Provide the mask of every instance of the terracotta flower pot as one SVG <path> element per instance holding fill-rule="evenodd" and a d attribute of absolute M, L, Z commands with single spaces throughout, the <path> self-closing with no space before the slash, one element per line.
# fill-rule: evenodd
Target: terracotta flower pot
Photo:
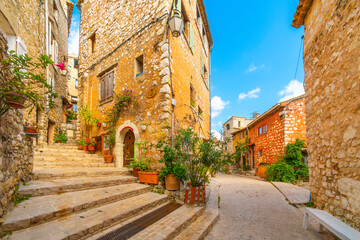
<path fill-rule="evenodd" d="M 88 145 L 88 151 L 92 151 L 90 152 L 95 151 L 95 146 L 91 145 Z"/>
<path fill-rule="evenodd" d="M 133 175 L 134 177 L 138 177 L 139 175 L 139 173 L 140 169 L 138 168 L 133 168 Z"/>
<path fill-rule="evenodd" d="M 102 149 L 102 154 L 105 155 L 109 155 L 109 150 L 107 149 L 103 150 Z"/>
<path fill-rule="evenodd" d="M 139 172 L 139 182 L 144 183 L 153 184 L 157 185 L 159 183 L 158 174 L 159 173 L 151 172 Z"/>
<path fill-rule="evenodd" d="M 112 163 L 113 159 L 113 155 L 105 155 L 104 157 L 105 163 Z"/>
<path fill-rule="evenodd" d="M 175 176 L 176 175 L 170 174 L 165 177 L 165 183 L 166 189 L 172 191 L 179 190 L 180 188 L 180 180 L 175 177 Z"/>
<path fill-rule="evenodd" d="M 99 121 L 97 124 L 97 127 L 101 127 L 101 123 Z"/>
<path fill-rule="evenodd" d="M 86 151 L 88 151 L 88 146 L 86 144 L 84 147 L 83 145 L 83 150 Z"/>
<path fill-rule="evenodd" d="M 268 166 L 269 165 L 267 165 L 263 164 L 265 165 L 260 165 L 258 169 L 258 176 L 262 178 L 265 178 L 265 172 Z"/>
<path fill-rule="evenodd" d="M 82 145 L 78 145 L 78 149 L 81 150 L 83 150 L 83 146 Z"/>
<path fill-rule="evenodd" d="M 26 100 L 26 96 L 22 94 L 9 90 L 8 91 L 4 91 L 4 98 L 7 103 L 13 108 L 21 109 L 24 108 L 24 104 Z"/>
<path fill-rule="evenodd" d="M 61 143 L 61 140 L 58 140 L 57 143 Z"/>
<path fill-rule="evenodd" d="M 26 128 L 26 132 L 29 133 L 37 133 L 37 130 L 30 126 L 27 126 Z"/>

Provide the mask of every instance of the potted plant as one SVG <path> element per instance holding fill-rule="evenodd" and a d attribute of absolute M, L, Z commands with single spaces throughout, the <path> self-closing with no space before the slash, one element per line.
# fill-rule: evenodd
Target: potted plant
<path fill-rule="evenodd" d="M 115 145 L 115 138 L 116 138 L 115 134 L 110 134 L 105 138 L 105 142 L 109 147 L 109 149 L 108 150 L 103 152 L 104 153 L 104 157 L 105 163 L 112 163 L 113 161 L 112 149 Z M 111 130 L 110 133 L 112 133 Z"/>
<path fill-rule="evenodd" d="M 160 175 L 156 172 L 152 171 L 151 164 L 150 166 L 151 159 L 147 159 L 143 160 L 140 160 L 140 171 L 138 172 L 139 176 L 139 182 L 142 183 L 153 184 L 157 185 L 159 183 L 159 179 L 158 175 Z"/>
<path fill-rule="evenodd" d="M 176 154 L 172 148 L 168 146 L 164 146 L 164 154 L 163 159 L 164 160 L 158 161 L 162 163 L 164 162 L 165 163 L 165 167 L 160 171 L 159 176 L 159 180 L 165 183 L 165 185 L 166 189 L 171 191 L 178 190 L 179 190 L 180 186 L 180 180 L 182 179 L 187 180 L 187 176 L 184 168 L 176 158 Z M 163 142 L 159 142 L 159 144 L 157 144 L 157 148 L 159 148 L 163 147 Z"/>
<path fill-rule="evenodd" d="M 93 139 L 87 138 L 85 142 L 87 146 L 89 152 L 94 153 L 95 153 L 95 149 L 96 143 L 95 139 Z"/>
<path fill-rule="evenodd" d="M 25 126 L 25 129 L 26 133 L 31 133 L 33 134 L 38 132 L 39 128 L 37 123 L 35 122 L 31 124 L 30 125 L 27 121 L 24 126 Z"/>
<path fill-rule="evenodd" d="M 139 175 L 138 173 L 141 169 L 141 165 L 140 162 L 134 159 L 131 163 L 130 161 L 129 168 L 132 168 L 133 172 L 133 176 L 136 177 L 140 176 Z"/>
<path fill-rule="evenodd" d="M 84 140 L 82 139 L 78 141 L 78 148 L 79 150 L 83 150 L 83 146 L 85 146 L 86 145 Z"/>
<path fill-rule="evenodd" d="M 57 143 L 66 143 L 67 141 L 67 135 L 66 137 L 65 133 L 60 132 L 56 137 L 55 135 L 54 141 Z"/>

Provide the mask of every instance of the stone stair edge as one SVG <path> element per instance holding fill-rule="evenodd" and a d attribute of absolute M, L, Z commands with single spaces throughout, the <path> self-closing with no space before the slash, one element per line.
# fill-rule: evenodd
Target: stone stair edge
<path fill-rule="evenodd" d="M 133 197 L 111 203 L 82 212 L 78 213 L 74 213 L 68 216 L 18 231 L 13 232 L 10 239 L 35 239 L 39 240 L 58 239 L 83 239 L 90 236 L 97 231 L 103 231 L 112 226 L 118 224 L 138 215 L 147 210 L 153 208 L 162 204 L 168 200 L 168 197 L 163 195 L 159 197 L 155 197 L 159 194 L 149 192 Z M 113 209 L 118 209 L 118 211 L 113 211 Z M 135 203 L 141 200 L 141 203 Z"/>
<path fill-rule="evenodd" d="M 39 208 L 37 212 L 35 209 L 39 202 L 50 203 L 49 198 L 55 198 L 59 195 L 51 195 L 34 197 L 21 203 L 17 206 L 18 212 L 14 209 L 6 215 L 4 223 L 2 224 L 2 228 L 6 231 L 15 231 L 34 226 L 54 220 L 64 217 L 71 214 L 87 211 L 94 208 L 99 207 L 143 194 L 149 192 L 150 186 L 139 184 L 128 184 L 131 185 L 135 188 L 129 190 L 121 186 L 115 186 L 85 190 L 60 194 L 65 198 L 70 198 L 71 194 L 77 197 L 81 194 L 91 195 L 91 193 L 97 193 L 95 192 L 117 190 L 114 188 L 123 188 L 121 192 L 115 192 L 112 194 L 107 196 L 103 195 L 92 199 L 86 198 L 79 202 L 66 204 L 62 202 L 53 202 L 50 210 Z M 31 209 L 29 214 L 22 215 L 25 208 L 27 209 Z M 30 200 L 34 200 L 34 204 L 30 204 Z"/>

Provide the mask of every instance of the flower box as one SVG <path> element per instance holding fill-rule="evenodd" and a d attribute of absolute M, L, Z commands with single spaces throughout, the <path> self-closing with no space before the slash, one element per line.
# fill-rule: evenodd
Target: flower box
<path fill-rule="evenodd" d="M 139 172 L 139 182 L 142 183 L 155 184 L 156 186 L 159 182 L 159 180 L 158 175 L 160 174 L 153 172 Z"/>

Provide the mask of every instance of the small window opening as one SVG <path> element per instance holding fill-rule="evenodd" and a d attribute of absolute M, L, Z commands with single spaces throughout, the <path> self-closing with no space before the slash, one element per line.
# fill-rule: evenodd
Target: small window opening
<path fill-rule="evenodd" d="M 141 56 L 137 57 L 135 61 L 135 69 L 136 77 L 143 75 L 144 62 L 144 58 L 142 54 Z"/>
<path fill-rule="evenodd" d="M 91 53 L 94 53 L 95 51 L 96 38 L 96 34 L 94 33 L 89 39 L 90 41 Z"/>
<path fill-rule="evenodd" d="M 226 126 L 227 130 L 230 130 L 230 124 L 227 124 Z"/>
<path fill-rule="evenodd" d="M 194 88 L 191 84 L 190 86 L 190 104 L 194 109 L 196 105 L 196 93 Z"/>
<path fill-rule="evenodd" d="M 259 150 L 258 153 L 259 157 L 262 157 L 263 153 L 262 150 Z"/>
<path fill-rule="evenodd" d="M 204 118 L 204 116 L 202 108 L 199 106 L 198 107 L 198 115 L 202 118 Z"/>

